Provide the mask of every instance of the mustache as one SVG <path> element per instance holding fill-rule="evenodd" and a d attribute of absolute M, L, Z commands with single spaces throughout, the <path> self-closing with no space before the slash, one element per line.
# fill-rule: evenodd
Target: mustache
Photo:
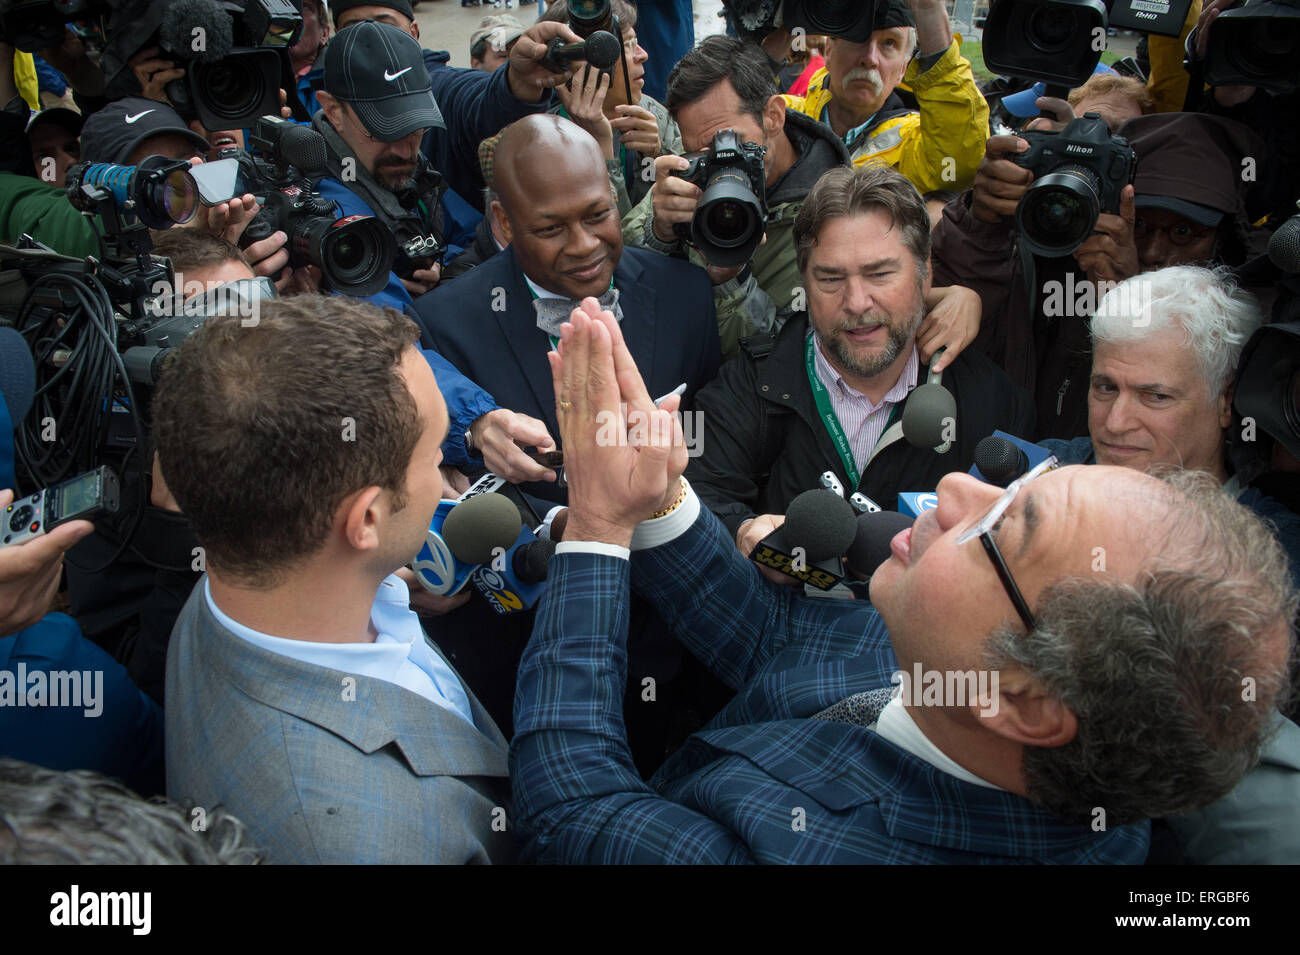
<path fill-rule="evenodd" d="M 878 93 L 883 90 L 883 79 L 878 70 L 870 68 L 855 67 L 845 75 L 844 82 L 846 84 L 859 80 L 864 80 L 871 84 L 874 92 Z"/>

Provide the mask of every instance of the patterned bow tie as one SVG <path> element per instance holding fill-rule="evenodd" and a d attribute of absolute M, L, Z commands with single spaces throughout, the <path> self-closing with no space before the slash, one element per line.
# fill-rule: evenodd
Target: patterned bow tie
<path fill-rule="evenodd" d="M 580 306 L 580 301 L 560 298 L 536 298 L 532 303 L 536 311 L 538 327 L 553 337 L 559 337 L 561 324 L 569 321 L 572 311 Z M 600 307 L 613 313 L 617 321 L 621 323 L 623 316 L 619 300 L 619 290 L 611 289 L 597 299 Z"/>
<path fill-rule="evenodd" d="M 811 719 L 848 723 L 865 726 L 871 726 L 877 722 L 880 714 L 888 703 L 899 690 L 900 686 L 890 686 L 853 695 L 813 715 Z"/>

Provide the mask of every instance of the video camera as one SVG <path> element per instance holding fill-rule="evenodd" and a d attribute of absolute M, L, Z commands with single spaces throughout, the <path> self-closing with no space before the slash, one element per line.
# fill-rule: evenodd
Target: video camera
<path fill-rule="evenodd" d="M 302 16 L 290 0 L 181 0 L 165 8 L 157 36 L 165 55 L 184 65 L 186 76 L 168 83 L 163 91 L 175 109 L 187 120 L 197 118 L 207 130 L 243 128 L 259 116 L 279 112 L 282 81 L 282 52 L 294 43 L 302 31 Z"/>
<path fill-rule="evenodd" d="M 1276 94 L 1289 94 L 1300 88 L 1300 0 L 1245 0 L 1241 4 L 1218 14 L 1208 38 L 1204 62 L 1204 78 L 1212 86 L 1238 85 L 1255 86 Z M 1193 30 L 1186 39 L 1189 60 L 1197 43 L 1197 31 Z"/>
<path fill-rule="evenodd" d="M 1105 48 L 1108 28 L 1121 28 L 1178 37 L 1192 0 L 1003 0 L 993 0 L 982 34 L 984 65 L 994 73 L 1049 84 L 1048 95 L 1064 97 L 1064 91 L 1081 85 L 1092 75 Z"/>
<path fill-rule="evenodd" d="M 319 179 L 323 173 L 327 147 L 319 132 L 269 114 L 258 118 L 249 142 L 265 158 L 258 158 L 234 146 L 220 151 L 220 159 L 235 158 L 240 166 L 235 194 L 253 193 L 264 205 L 239 239 L 244 248 L 281 230 L 288 236 L 289 267 L 313 265 L 321 270 L 326 287 L 345 294 L 362 297 L 376 293 L 386 285 L 398 251 L 392 233 L 375 216 L 337 216 L 334 202 L 317 192 L 309 176 Z"/>
<path fill-rule="evenodd" d="M 109 8 L 105 0 L 0 0 L 0 38 L 4 38 L 19 50 L 32 53 L 61 46 L 65 36 L 65 23 L 96 18 L 109 13 Z"/>
<path fill-rule="evenodd" d="M 761 242 L 767 215 L 766 192 L 765 146 L 743 142 L 733 129 L 724 129 L 716 133 L 709 149 L 683 156 L 690 164 L 687 169 L 671 173 L 701 188 L 702 193 L 690 225 L 679 223 L 674 226 L 675 232 L 695 246 L 711 266 L 736 267 L 748 262 Z"/>
<path fill-rule="evenodd" d="M 1018 135 L 1029 143 L 1029 149 L 1010 160 L 1032 172 L 1035 179 L 1016 207 L 1015 220 L 1022 245 L 1037 256 L 1054 257 L 1069 255 L 1082 244 L 1093 231 L 1100 212 L 1118 214 L 1121 190 L 1133 181 L 1137 159 L 1126 138 L 1113 135 L 1097 113 L 1089 113 L 1056 132 L 1024 131 Z"/>

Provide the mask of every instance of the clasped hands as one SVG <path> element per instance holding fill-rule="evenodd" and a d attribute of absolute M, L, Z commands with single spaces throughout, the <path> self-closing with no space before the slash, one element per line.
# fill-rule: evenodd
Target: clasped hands
<path fill-rule="evenodd" d="M 636 525 L 672 504 L 679 497 L 680 479 L 688 460 L 681 423 L 677 415 L 681 397 L 673 394 L 656 409 L 611 312 L 601 311 L 595 298 L 586 298 L 562 327 L 558 349 L 548 354 L 557 402 L 557 415 L 569 489 L 569 515 L 564 540 L 598 542 L 628 547 Z"/>

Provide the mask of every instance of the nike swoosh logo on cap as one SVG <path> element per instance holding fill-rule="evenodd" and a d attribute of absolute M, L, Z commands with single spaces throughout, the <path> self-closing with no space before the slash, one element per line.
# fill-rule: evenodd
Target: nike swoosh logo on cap
<path fill-rule="evenodd" d="M 413 67 L 408 67 L 394 74 L 390 74 L 385 68 L 384 77 L 386 81 L 392 81 L 398 78 L 411 69 Z"/>
<path fill-rule="evenodd" d="M 145 115 L 154 111 L 154 109 L 149 109 L 133 115 L 128 115 L 124 117 L 127 124 L 132 124 Z"/>

